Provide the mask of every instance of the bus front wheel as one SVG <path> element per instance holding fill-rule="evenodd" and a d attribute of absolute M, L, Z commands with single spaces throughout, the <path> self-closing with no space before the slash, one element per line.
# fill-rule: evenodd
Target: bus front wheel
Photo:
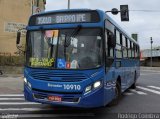
<path fill-rule="evenodd" d="M 115 93 L 115 97 L 110 104 L 110 106 L 113 106 L 118 104 L 121 97 L 121 86 L 119 81 L 116 82 Z"/>

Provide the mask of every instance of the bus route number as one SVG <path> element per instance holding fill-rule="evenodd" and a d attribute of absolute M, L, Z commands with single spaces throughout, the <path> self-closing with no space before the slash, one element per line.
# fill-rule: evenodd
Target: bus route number
<path fill-rule="evenodd" d="M 77 91 L 81 90 L 81 86 L 80 85 L 76 85 L 70 84 L 72 85 L 66 84 L 63 85 L 65 90 L 79 90 Z"/>

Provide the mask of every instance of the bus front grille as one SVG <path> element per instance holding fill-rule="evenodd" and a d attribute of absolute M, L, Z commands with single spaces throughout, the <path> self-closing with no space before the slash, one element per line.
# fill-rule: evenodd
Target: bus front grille
<path fill-rule="evenodd" d="M 33 71 L 35 72 L 31 72 L 30 75 L 32 78 L 39 80 L 53 81 L 58 82 L 79 82 L 84 80 L 87 79 L 87 76 L 83 74 L 77 73 L 66 73 L 52 72 L 41 72 Z"/>
<path fill-rule="evenodd" d="M 82 95 L 82 92 L 62 92 L 52 91 L 44 90 L 33 88 L 32 89 L 33 92 L 41 93 L 44 94 L 42 93 L 47 94 L 61 94 L 66 95 L 64 94 L 71 95 Z"/>

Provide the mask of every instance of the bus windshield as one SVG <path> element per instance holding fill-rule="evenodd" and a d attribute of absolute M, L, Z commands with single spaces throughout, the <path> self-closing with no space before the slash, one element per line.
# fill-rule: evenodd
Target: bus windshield
<path fill-rule="evenodd" d="M 26 60 L 27 66 L 39 68 L 70 69 L 90 69 L 100 67 L 102 64 L 102 50 L 103 52 L 102 45 L 102 30 L 97 28 L 80 28 L 75 35 L 75 30 L 74 28 L 72 29 L 66 29 L 52 30 L 32 31 L 29 32 L 29 36 L 27 40 L 27 62 Z"/>

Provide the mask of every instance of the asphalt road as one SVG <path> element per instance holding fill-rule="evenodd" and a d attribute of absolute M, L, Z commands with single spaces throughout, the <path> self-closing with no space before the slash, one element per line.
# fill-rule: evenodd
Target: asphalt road
<path fill-rule="evenodd" d="M 160 71 L 149 70 L 145 70 L 141 71 L 141 77 L 138 79 L 137 84 L 137 88 L 134 90 L 127 90 L 127 91 L 123 93 L 122 98 L 117 106 L 108 106 L 104 108 L 96 109 L 81 109 L 77 108 L 59 107 L 54 107 L 49 105 L 34 103 L 32 103 L 24 101 L 22 89 L 23 89 L 23 81 L 22 77 L 0 77 L 0 118 L 10 119 L 11 118 L 17 119 L 22 118 L 26 119 L 30 117 L 31 118 L 44 119 L 48 118 L 59 119 L 78 119 L 82 118 L 89 119 L 117 119 L 117 118 L 121 119 L 138 118 L 147 119 L 154 116 L 154 118 L 152 119 L 159 119 L 160 117 Z M 16 89 L 13 87 L 17 87 Z"/>

